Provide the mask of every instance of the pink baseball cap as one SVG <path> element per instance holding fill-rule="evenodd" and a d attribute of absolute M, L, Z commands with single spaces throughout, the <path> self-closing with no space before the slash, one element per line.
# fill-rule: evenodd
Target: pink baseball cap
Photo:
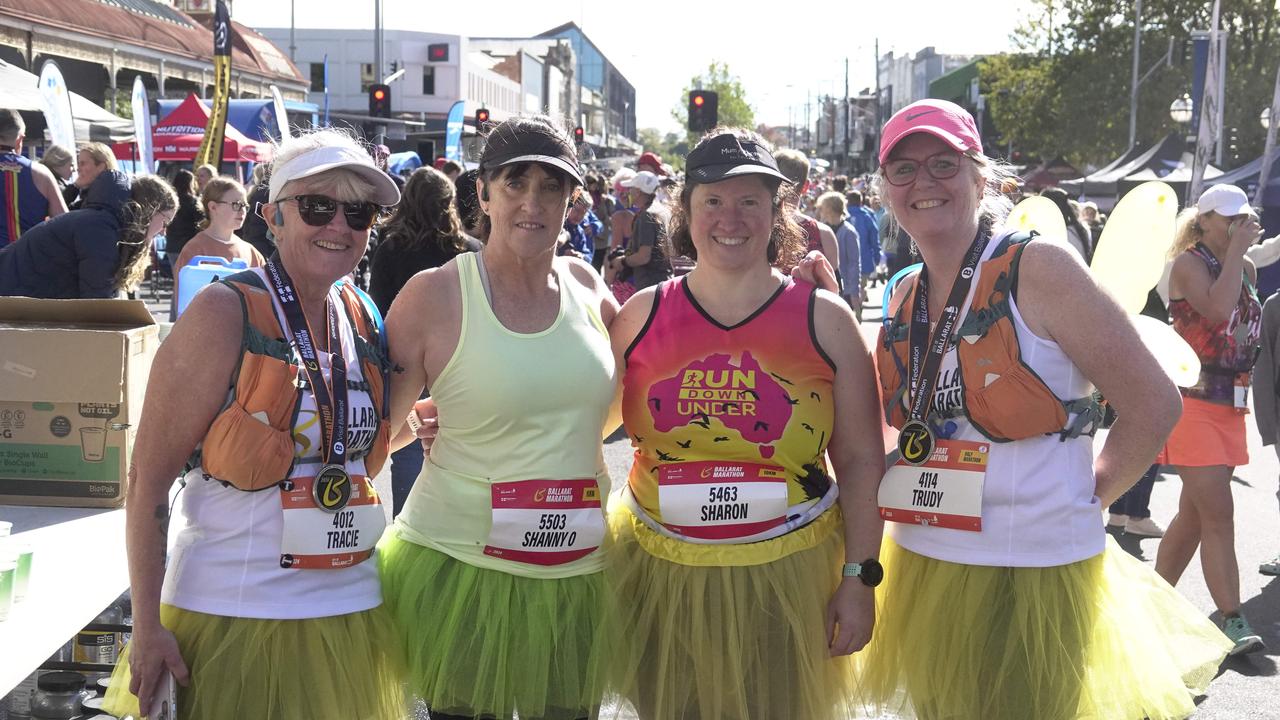
<path fill-rule="evenodd" d="M 962 107 L 949 101 L 934 99 L 925 99 L 906 106 L 893 115 L 883 128 L 879 156 L 879 164 L 884 164 L 897 143 L 909 135 L 919 132 L 924 132 L 939 138 L 958 152 L 976 151 L 982 153 L 981 140 L 973 117 Z"/>

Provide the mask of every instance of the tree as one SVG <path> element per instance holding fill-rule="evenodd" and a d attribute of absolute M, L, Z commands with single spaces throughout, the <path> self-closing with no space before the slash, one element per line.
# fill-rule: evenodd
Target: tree
<path fill-rule="evenodd" d="M 684 167 L 684 160 L 690 148 L 684 135 L 670 132 L 663 136 L 657 128 L 641 128 L 638 133 L 638 140 L 643 147 L 644 151 L 651 151 L 657 154 L 677 171 L 682 171 Z"/>
<path fill-rule="evenodd" d="M 718 94 L 718 124 L 726 126 L 735 126 L 749 128 L 755 127 L 754 112 L 746 99 L 746 94 L 740 79 L 729 71 L 728 65 L 722 62 L 713 61 L 705 72 L 693 77 L 683 91 L 677 104 L 672 110 L 672 117 L 683 127 L 687 127 L 688 96 L 691 91 L 697 89 L 713 91 Z M 690 147 L 697 143 L 698 133 L 688 132 L 686 139 Z"/>
<path fill-rule="evenodd" d="M 1032 9 L 1014 36 L 1019 53 L 985 58 L 980 67 L 981 88 L 1004 142 L 1044 158 L 1060 152 L 1077 165 L 1106 163 L 1128 148 L 1130 77 L 1134 33 L 1132 0 L 1034 0 Z M 1276 65 L 1280 60 L 1280 13 L 1274 3 L 1223 1 L 1220 26 L 1229 33 L 1224 127 L 1238 127 L 1240 156 L 1247 160 L 1261 153 L 1264 137 L 1257 117 L 1263 107 L 1269 106 Z M 1191 31 L 1210 28 L 1212 3 L 1183 0 L 1143 0 L 1141 62 L 1143 74 L 1163 56 L 1173 40 L 1173 65 L 1156 70 L 1139 90 L 1137 142 L 1148 145 L 1169 133 L 1187 132 L 1169 118 L 1168 107 L 1174 99 L 1191 90 L 1192 61 L 1182 59 L 1181 48 L 1190 41 Z"/>

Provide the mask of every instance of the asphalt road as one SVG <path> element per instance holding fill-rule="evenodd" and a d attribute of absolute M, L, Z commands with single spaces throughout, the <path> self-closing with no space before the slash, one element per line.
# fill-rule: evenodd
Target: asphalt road
<path fill-rule="evenodd" d="M 1236 505 L 1237 551 L 1241 573 L 1241 594 L 1244 612 L 1267 643 L 1267 651 L 1240 658 L 1228 658 L 1192 717 L 1196 720 L 1280 720 L 1280 670 L 1276 661 L 1280 653 L 1280 579 L 1258 575 L 1257 564 L 1280 553 L 1280 512 L 1276 498 L 1280 463 L 1273 448 L 1262 446 L 1251 416 L 1248 421 L 1251 464 L 1237 469 L 1232 487 Z M 1165 468 L 1156 484 L 1151 503 L 1153 518 L 1165 527 L 1176 512 L 1182 482 L 1171 468 Z M 1204 582 L 1197 554 L 1178 586 L 1178 590 L 1206 614 L 1218 618 Z M 604 444 L 604 455 L 614 482 L 624 482 L 630 465 L 631 449 L 629 440 L 619 431 Z M 1115 537 L 1122 548 L 1153 566 L 1159 540 L 1139 539 L 1121 534 Z M 167 313 L 167 294 L 153 300 L 144 290 L 143 298 L 158 318 Z M 877 309 L 867 308 L 863 331 L 868 339 L 875 337 Z M 390 497 L 390 471 L 384 470 L 374 481 L 385 497 Z M 1099 436 L 1095 446 L 1100 448 L 1104 437 Z M 625 712 L 619 718 L 635 717 Z"/>

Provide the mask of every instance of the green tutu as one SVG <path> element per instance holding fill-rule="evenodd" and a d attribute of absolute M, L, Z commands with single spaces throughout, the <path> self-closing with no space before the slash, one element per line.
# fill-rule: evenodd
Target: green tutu
<path fill-rule="evenodd" d="M 1109 541 L 1103 554 L 1064 566 L 1040 568 L 986 567 L 945 562 L 910 552 L 886 537 L 881 555 L 886 574 L 873 640 L 860 655 L 863 687 L 870 703 L 881 711 L 930 720 L 1127 720 L 1183 718 L 1195 711 L 1193 698 L 1207 687 L 1232 643 L 1205 617 L 1153 571 Z"/>
<path fill-rule="evenodd" d="M 178 687 L 178 720 L 400 720 L 409 714 L 394 627 L 384 607 L 346 615 L 299 620 L 269 620 L 217 616 L 161 605 L 161 623 L 174 634 L 191 676 L 189 688 Z M 113 715 L 141 717 L 136 697 L 129 690 L 130 676 L 127 647 L 113 675 L 104 708 Z"/>
<path fill-rule="evenodd" d="M 473 566 L 431 549 L 403 540 L 393 528 L 380 541 L 378 555 L 385 602 L 391 610 L 407 654 L 410 690 L 423 699 L 432 711 L 458 715 L 509 718 L 518 712 L 522 720 L 571 720 L 595 714 L 604 699 L 604 681 L 610 625 L 603 573 L 556 579 L 533 579 Z"/>

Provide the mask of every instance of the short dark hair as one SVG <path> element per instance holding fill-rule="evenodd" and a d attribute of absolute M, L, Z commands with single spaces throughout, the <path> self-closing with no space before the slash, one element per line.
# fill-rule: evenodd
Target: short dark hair
<path fill-rule="evenodd" d="M 844 193 L 848 186 L 848 178 L 844 175 L 839 175 L 832 179 L 831 186 L 832 191 Z"/>
<path fill-rule="evenodd" d="M 768 175 L 757 175 L 761 183 L 773 195 L 772 210 L 774 219 L 766 259 L 772 264 L 792 266 L 801 258 L 805 245 L 805 234 L 790 212 L 784 210 L 784 201 L 796 202 L 794 189 L 789 184 Z M 671 204 L 671 214 L 669 239 L 670 249 L 674 255 L 684 255 L 696 261 L 697 253 L 690 233 L 691 195 L 695 185 L 685 181 L 676 192 L 677 201 Z M 702 137 L 697 145 L 701 145 L 722 134 L 731 134 L 760 143 L 764 148 L 769 146 L 756 133 L 742 128 L 726 127 L 717 127 Z"/>
<path fill-rule="evenodd" d="M 0 144 L 11 145 L 16 143 L 19 137 L 25 134 L 25 124 L 20 115 L 16 110 L 8 109 L 0 109 Z"/>
<path fill-rule="evenodd" d="M 439 171 L 447 175 L 452 172 L 460 173 L 465 169 L 458 163 L 452 160 L 448 160 L 442 165 Z"/>
<path fill-rule="evenodd" d="M 846 194 L 846 198 L 849 204 L 856 207 L 863 205 L 863 197 L 861 192 L 857 190 L 849 190 Z"/>

